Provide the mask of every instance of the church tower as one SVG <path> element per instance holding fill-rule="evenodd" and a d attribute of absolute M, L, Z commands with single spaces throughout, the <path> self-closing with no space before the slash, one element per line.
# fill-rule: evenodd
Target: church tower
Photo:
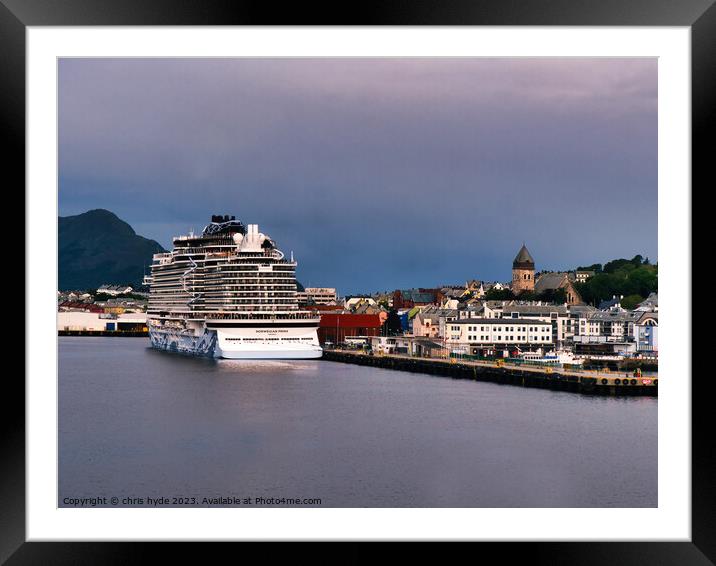
<path fill-rule="evenodd" d="M 535 264 L 532 257 L 524 244 L 523 244 L 513 262 L 512 277 L 512 292 L 516 295 L 526 291 L 534 291 L 534 282 Z"/>

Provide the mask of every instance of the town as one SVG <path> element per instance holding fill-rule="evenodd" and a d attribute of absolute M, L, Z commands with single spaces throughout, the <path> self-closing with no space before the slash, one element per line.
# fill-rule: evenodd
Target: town
<path fill-rule="evenodd" d="M 550 352 L 559 352 L 571 357 L 558 359 L 561 363 L 576 358 L 598 362 L 632 359 L 646 360 L 655 368 L 658 358 L 658 295 L 654 290 L 636 304 L 632 296 L 615 295 L 594 305 L 587 305 L 582 294 L 601 266 L 567 272 L 535 272 L 535 261 L 524 244 L 512 262 L 512 280 L 506 283 L 471 280 L 464 284 L 429 288 L 398 289 L 388 292 L 339 297 L 335 288 L 300 288 L 296 296 L 300 307 L 320 314 L 319 339 L 324 349 L 357 349 L 374 354 L 398 354 L 431 358 L 492 359 L 535 359 Z M 142 335 L 146 333 L 146 310 L 149 293 L 125 285 L 104 285 L 95 290 L 58 293 L 58 330 L 60 334 Z M 632 260 L 617 260 L 619 269 L 649 263 L 638 256 Z"/>

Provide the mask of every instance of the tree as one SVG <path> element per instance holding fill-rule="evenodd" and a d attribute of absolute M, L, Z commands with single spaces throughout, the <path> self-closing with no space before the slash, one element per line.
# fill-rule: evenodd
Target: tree
<path fill-rule="evenodd" d="M 515 296 L 510 289 L 497 289 L 493 287 L 485 293 L 485 300 L 510 300 L 515 298 Z"/>
<path fill-rule="evenodd" d="M 639 301 L 653 292 L 658 291 L 658 267 L 645 262 L 640 254 L 631 259 L 633 260 L 621 259 L 614 260 L 605 264 L 603 272 L 596 274 L 583 283 L 576 283 L 575 288 L 587 304 L 598 305 L 601 301 L 610 299 L 614 295 L 622 295 L 626 297 L 639 296 Z"/>
<path fill-rule="evenodd" d="M 548 289 L 536 296 L 536 299 L 541 301 L 546 302 L 557 304 L 562 304 L 566 302 L 566 294 L 565 290 L 560 288 L 561 289 Z"/>
<path fill-rule="evenodd" d="M 645 299 L 637 294 L 633 294 L 624 297 L 621 301 L 622 308 L 629 310 L 633 310 L 640 303 Z"/>
<path fill-rule="evenodd" d="M 603 267 L 601 263 L 596 263 L 589 266 L 581 266 L 576 268 L 576 271 L 593 271 L 597 273 L 601 272 Z"/>
<path fill-rule="evenodd" d="M 397 312 L 396 308 L 391 308 L 388 313 L 388 316 L 385 323 L 384 322 L 385 330 L 387 335 L 392 336 L 402 333 L 402 325 L 400 317 Z"/>

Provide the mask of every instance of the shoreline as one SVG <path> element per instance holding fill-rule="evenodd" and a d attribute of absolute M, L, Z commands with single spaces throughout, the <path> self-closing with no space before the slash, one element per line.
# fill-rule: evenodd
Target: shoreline
<path fill-rule="evenodd" d="M 322 359 L 342 363 L 350 363 L 388 369 L 477 381 L 490 382 L 508 385 L 549 389 L 589 395 L 616 396 L 624 395 L 658 397 L 658 377 L 625 377 L 625 373 L 570 371 L 557 368 L 520 367 L 500 366 L 493 362 L 473 362 L 391 355 L 371 355 L 337 350 L 324 350 Z"/>

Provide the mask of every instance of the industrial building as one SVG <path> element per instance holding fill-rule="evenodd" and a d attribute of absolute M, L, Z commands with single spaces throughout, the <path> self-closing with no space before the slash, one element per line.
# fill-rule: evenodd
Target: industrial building
<path fill-rule="evenodd" d="M 146 319 L 146 314 L 142 313 L 130 313 L 117 315 L 91 312 L 57 312 L 57 328 L 59 332 L 147 332 Z"/>

